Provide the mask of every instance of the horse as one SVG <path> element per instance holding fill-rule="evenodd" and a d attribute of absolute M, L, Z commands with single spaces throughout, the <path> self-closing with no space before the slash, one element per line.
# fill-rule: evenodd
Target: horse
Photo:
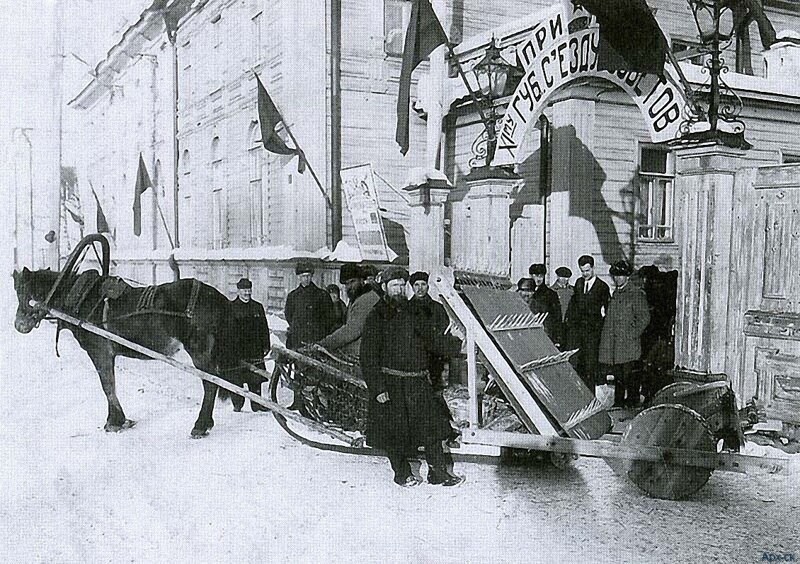
<path fill-rule="evenodd" d="M 124 338 L 165 355 L 174 355 L 182 344 L 196 368 L 226 379 L 225 328 L 230 301 L 215 288 L 194 279 L 183 279 L 155 286 L 133 287 L 118 278 L 100 274 L 95 270 L 65 275 L 49 269 L 32 271 L 27 268 L 13 273 L 14 285 L 18 298 L 18 307 L 14 324 L 17 331 L 24 334 L 31 332 L 47 316 L 47 310 L 39 305 L 44 300 L 48 306 L 102 327 Z M 126 417 L 115 391 L 115 358 L 119 356 L 150 360 L 141 354 L 76 326 L 59 322 L 59 330 L 63 327 L 70 329 L 81 347 L 86 351 L 98 373 L 108 404 L 108 413 L 104 429 L 108 432 L 117 432 L 135 426 L 135 421 Z M 206 436 L 214 425 L 213 410 L 218 389 L 216 384 L 203 380 L 204 395 L 200 411 L 191 433 L 192 439 Z"/>

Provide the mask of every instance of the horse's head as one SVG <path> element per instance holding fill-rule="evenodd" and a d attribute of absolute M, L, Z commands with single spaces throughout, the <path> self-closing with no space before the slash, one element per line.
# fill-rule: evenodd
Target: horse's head
<path fill-rule="evenodd" d="M 14 324 L 17 331 L 24 334 L 28 333 L 37 327 L 46 314 L 44 309 L 33 305 L 43 300 L 54 281 L 56 273 L 48 269 L 43 271 L 31 271 L 26 267 L 21 271 L 13 272 L 14 285 L 18 298 L 18 307 Z"/>

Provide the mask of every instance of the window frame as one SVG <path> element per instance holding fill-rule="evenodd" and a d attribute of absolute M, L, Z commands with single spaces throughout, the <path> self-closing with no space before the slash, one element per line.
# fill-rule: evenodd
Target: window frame
<path fill-rule="evenodd" d="M 675 242 L 675 158 L 674 151 L 662 144 L 639 142 L 637 146 L 637 164 L 634 233 L 636 243 L 659 244 L 670 244 Z M 656 149 L 666 152 L 666 169 L 665 173 L 646 171 L 642 170 L 643 151 L 647 149 Z M 653 184 L 664 182 L 664 200 L 666 204 L 666 215 L 669 221 L 663 225 L 651 222 L 651 218 L 655 216 Z M 658 233 L 661 228 L 665 230 L 666 235 L 659 237 Z M 646 189 L 647 203 L 643 196 Z"/>
<path fill-rule="evenodd" d="M 384 55 L 388 58 L 402 58 L 403 54 L 403 47 L 405 43 L 405 37 L 411 13 L 412 0 L 383 0 L 383 49 Z M 387 29 L 389 10 L 390 5 L 394 5 L 401 8 L 401 17 L 402 21 L 399 28 Z M 398 29 L 400 32 L 400 46 L 399 51 L 391 50 L 390 52 L 389 47 L 394 42 L 389 40 L 388 35 Z"/>

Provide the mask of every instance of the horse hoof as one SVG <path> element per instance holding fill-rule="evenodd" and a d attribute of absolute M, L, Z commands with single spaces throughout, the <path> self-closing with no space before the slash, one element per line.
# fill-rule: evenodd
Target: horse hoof
<path fill-rule="evenodd" d="M 210 431 L 206 430 L 192 430 L 190 437 L 193 439 L 199 439 L 204 437 L 208 435 Z"/>
<path fill-rule="evenodd" d="M 122 424 L 112 424 L 107 422 L 103 429 L 107 432 L 114 432 L 116 433 L 124 430 L 129 429 L 135 426 L 137 422 L 133 420 L 125 419 Z"/>

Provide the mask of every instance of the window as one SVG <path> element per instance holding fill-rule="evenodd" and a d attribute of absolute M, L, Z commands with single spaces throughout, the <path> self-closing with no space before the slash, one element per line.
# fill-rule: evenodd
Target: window
<path fill-rule="evenodd" d="M 223 228 L 225 225 L 225 214 L 222 187 L 222 160 L 219 137 L 214 137 L 212 141 L 211 153 L 212 157 L 211 162 L 211 181 L 212 191 L 211 195 L 212 227 L 212 248 L 222 248 L 224 239 Z"/>
<path fill-rule="evenodd" d="M 251 125 L 249 154 L 250 162 L 249 200 L 250 204 L 248 208 L 250 212 L 249 222 L 250 226 L 250 243 L 254 245 L 261 245 L 264 241 L 263 218 L 263 188 L 264 150 L 262 145 L 259 124 L 256 122 Z"/>
<path fill-rule="evenodd" d="M 402 56 L 406 32 L 410 18 L 411 10 L 411 2 L 408 0 L 384 0 L 384 47 L 385 53 L 391 56 Z"/>
<path fill-rule="evenodd" d="M 252 18 L 251 30 L 252 28 L 252 37 L 250 43 L 252 65 L 256 66 L 261 63 L 262 55 L 263 27 L 263 22 L 264 20 L 263 13 L 259 13 Z"/>
<path fill-rule="evenodd" d="M 650 241 L 661 242 L 673 240 L 674 157 L 668 149 L 659 146 L 647 145 L 640 145 L 639 163 L 638 236 L 639 241 Z"/>

